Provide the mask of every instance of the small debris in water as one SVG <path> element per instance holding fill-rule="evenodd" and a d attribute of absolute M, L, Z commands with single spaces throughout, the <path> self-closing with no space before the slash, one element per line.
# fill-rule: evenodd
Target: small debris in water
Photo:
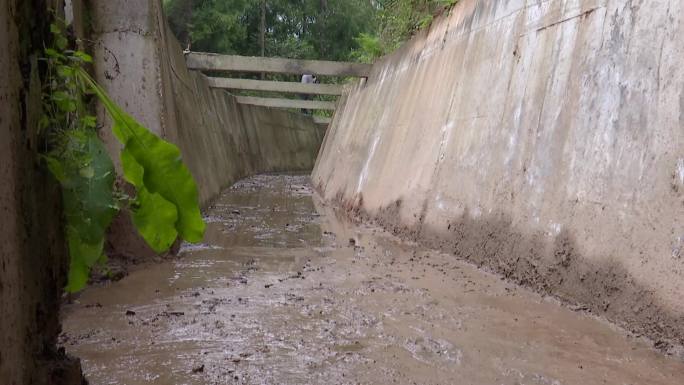
<path fill-rule="evenodd" d="M 166 312 L 166 311 L 161 314 L 163 316 L 181 316 L 185 315 L 185 313 L 180 311 L 174 311 Z"/>
<path fill-rule="evenodd" d="M 580 304 L 578 305 L 574 305 L 569 307 L 571 310 L 579 312 L 584 311 L 588 311 L 589 309 L 588 305 Z"/>

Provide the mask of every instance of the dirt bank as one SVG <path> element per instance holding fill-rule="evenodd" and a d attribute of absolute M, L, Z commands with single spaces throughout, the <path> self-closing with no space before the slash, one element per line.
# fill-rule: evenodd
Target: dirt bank
<path fill-rule="evenodd" d="M 648 341 L 629 336 L 606 322 L 559 306 L 556 302 L 515 286 L 444 254 L 399 239 L 375 228 L 352 225 L 313 198 L 306 176 L 261 176 L 245 180 L 223 194 L 207 214 L 210 227 L 206 245 L 186 246 L 180 258 L 136 270 L 122 280 L 105 287 L 91 287 L 64 310 L 65 333 L 60 337 L 67 350 L 82 358 L 87 375 L 94 384 L 373 384 L 614 384 L 679 384 L 684 372 L 684 363 L 657 353 Z"/>

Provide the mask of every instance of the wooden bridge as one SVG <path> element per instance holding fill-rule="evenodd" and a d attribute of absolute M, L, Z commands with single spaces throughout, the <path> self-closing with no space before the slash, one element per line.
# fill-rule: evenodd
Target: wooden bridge
<path fill-rule="evenodd" d="M 368 77 L 372 66 L 368 64 L 329 61 L 255 57 L 189 52 L 186 56 L 186 62 L 189 69 L 202 71 L 209 76 L 209 87 L 225 89 L 233 91 L 254 91 L 259 93 L 272 92 L 284 94 L 317 95 L 339 96 L 342 92 L 342 86 L 338 84 L 306 84 L 298 81 L 294 82 L 248 79 L 233 77 L 237 74 L 252 73 L 285 74 L 297 75 L 312 74 L 317 76 Z M 281 97 L 237 96 L 238 103 L 279 108 L 303 109 L 312 110 L 335 110 L 337 101 L 323 101 Z M 317 123 L 326 124 L 330 122 L 330 118 L 314 117 Z"/>

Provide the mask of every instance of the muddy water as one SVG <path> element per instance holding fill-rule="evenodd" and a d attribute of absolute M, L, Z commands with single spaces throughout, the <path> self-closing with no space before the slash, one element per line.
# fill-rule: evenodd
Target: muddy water
<path fill-rule="evenodd" d="M 206 244 L 184 248 L 180 258 L 137 270 L 117 283 L 90 288 L 65 309 L 62 341 L 68 351 L 82 358 L 86 373 L 92 384 L 466 384 L 684 384 L 684 363 L 653 352 L 648 342 L 628 336 L 603 321 L 567 309 L 550 300 L 504 282 L 451 257 L 398 240 L 376 229 L 351 225 L 335 217 L 331 209 L 314 200 L 306 176 L 260 176 L 243 181 L 224 193 L 209 212 Z"/>

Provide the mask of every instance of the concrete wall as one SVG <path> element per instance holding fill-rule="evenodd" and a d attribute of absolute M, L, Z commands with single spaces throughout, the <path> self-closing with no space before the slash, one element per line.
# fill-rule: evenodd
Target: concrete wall
<path fill-rule="evenodd" d="M 94 42 L 95 76 L 112 97 L 130 113 L 154 132 L 178 145 L 199 186 L 202 205 L 208 204 L 214 196 L 240 178 L 256 173 L 283 171 L 308 171 L 312 169 L 326 129 L 314 124 L 312 118 L 281 110 L 238 104 L 233 96 L 222 90 L 209 89 L 204 75 L 187 70 L 181 48 L 167 26 L 160 0 L 129 1 L 125 0 L 110 0 L 90 4 L 91 35 Z M 153 254 L 139 237 L 135 236 L 128 218 L 122 216 L 115 221 L 110 239 L 111 252 L 134 257 Z M 119 145 L 107 127 L 101 132 L 112 154 L 118 155 Z M 107 123 L 107 117 L 100 110 L 100 120 Z"/>
<path fill-rule="evenodd" d="M 61 222 L 61 198 L 59 185 L 52 179 L 38 157 L 38 152 L 43 142 L 37 133 L 37 120 L 40 116 L 41 100 L 40 77 L 36 60 L 43 47 L 43 36 L 49 36 L 47 7 L 44 3 L 15 0 L 0 0 L 0 100 L 0 383 L 10 385 L 45 384 L 81 384 L 80 364 L 56 350 L 56 342 L 59 331 L 59 306 L 66 275 L 67 257 Z"/>
<path fill-rule="evenodd" d="M 68 257 L 63 234 L 60 187 L 49 174 L 38 155 L 46 140 L 38 135 L 37 123 L 41 113 L 41 72 L 37 59 L 43 55 L 44 41 L 50 34 L 48 9 L 64 9 L 61 0 L 40 1 L 0 0 L 0 147 L 0 385 L 54 384 L 74 385 L 83 383 L 79 361 L 67 356 L 55 346 L 60 329 L 59 308 L 66 279 Z M 74 22 L 77 36 L 95 36 L 95 46 L 85 45 L 95 51 L 97 77 L 123 106 L 156 132 L 179 144 L 187 162 L 199 183 L 203 204 L 238 178 L 254 172 L 311 170 L 324 132 L 310 120 L 287 112 L 237 105 L 233 97 L 223 92 L 209 90 L 202 75 L 187 73 L 180 49 L 168 34 L 159 1 L 100 1 L 84 10 L 82 0 L 67 0 L 67 14 L 59 16 Z M 138 250 L 126 218 L 120 218 L 112 240 L 133 251 Z M 103 134 L 112 151 L 119 149 L 106 128 Z"/>
<path fill-rule="evenodd" d="M 188 71 L 179 45 L 174 37 L 167 37 L 168 57 L 163 66 L 165 80 L 163 87 L 173 92 L 174 98 L 168 105 L 166 137 L 180 146 L 185 160 L 196 179 L 199 186 L 202 203 L 206 205 L 222 190 L 241 178 L 256 173 L 312 170 L 325 133 L 325 127 L 315 124 L 311 117 L 278 109 L 239 104 L 234 96 L 222 90 L 209 88 L 207 78 L 199 72 Z"/>
<path fill-rule="evenodd" d="M 660 341 L 658 347 L 668 347 L 669 342 L 684 343 L 684 65 L 684 2 L 677 0 L 461 0 L 456 7 L 394 54 L 377 63 L 370 78 L 351 90 L 343 109 L 338 110 L 313 175 L 314 184 L 326 199 L 335 200 L 354 215 L 375 220 L 396 232 L 498 272 L 505 277 L 573 303 L 586 304 L 590 310 Z"/>

